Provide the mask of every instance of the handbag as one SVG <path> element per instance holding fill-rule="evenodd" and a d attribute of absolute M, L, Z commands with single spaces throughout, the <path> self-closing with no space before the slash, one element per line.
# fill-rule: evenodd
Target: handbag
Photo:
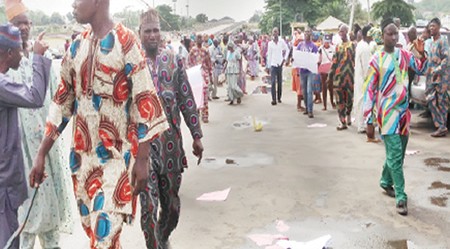
<path fill-rule="evenodd" d="M 331 69 L 332 63 L 330 62 L 331 63 L 326 63 L 320 64 L 318 68 L 318 72 L 321 74 L 327 74 L 329 73 Z"/>

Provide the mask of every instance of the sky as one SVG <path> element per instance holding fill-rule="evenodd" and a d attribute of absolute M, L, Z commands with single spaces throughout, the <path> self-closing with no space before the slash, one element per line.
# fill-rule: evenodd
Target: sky
<path fill-rule="evenodd" d="M 189 15 L 195 17 L 198 13 L 203 13 L 207 15 L 209 19 L 219 19 L 223 17 L 228 16 L 238 21 L 248 20 L 255 12 L 257 10 L 263 10 L 265 5 L 264 0 L 176 0 L 176 14 L 185 16 L 187 12 L 186 4 L 189 3 Z M 35 10 L 41 10 L 48 14 L 55 12 L 58 12 L 64 15 L 67 13 L 72 11 L 72 7 L 73 0 L 23 0 L 24 4 L 30 9 Z M 119 12 L 128 7 L 133 10 L 146 9 L 146 5 L 142 2 L 146 2 L 151 6 L 156 5 L 167 4 L 173 7 L 173 0 L 111 0 L 111 13 Z"/>

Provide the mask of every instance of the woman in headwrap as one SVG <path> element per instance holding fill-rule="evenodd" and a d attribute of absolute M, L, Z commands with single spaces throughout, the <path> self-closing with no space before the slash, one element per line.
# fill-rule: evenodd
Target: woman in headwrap
<path fill-rule="evenodd" d="M 226 75 L 228 86 L 227 93 L 228 91 L 228 97 L 230 101 L 230 105 L 234 104 L 235 99 L 239 105 L 241 103 L 241 99 L 244 95 L 242 90 L 238 84 L 238 79 L 240 75 L 240 65 L 241 53 L 235 50 L 236 46 L 232 40 L 227 44 L 228 51 L 225 64 L 224 71 Z"/>

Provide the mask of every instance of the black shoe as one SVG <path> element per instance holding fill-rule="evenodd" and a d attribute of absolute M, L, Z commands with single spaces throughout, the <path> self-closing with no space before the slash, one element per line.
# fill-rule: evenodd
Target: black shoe
<path fill-rule="evenodd" d="M 308 111 L 304 111 L 303 114 L 304 115 L 308 115 L 309 114 Z"/>
<path fill-rule="evenodd" d="M 440 128 L 431 134 L 429 135 L 432 137 L 438 138 L 439 137 L 445 137 L 447 135 L 448 131 L 447 129 L 442 129 Z"/>
<path fill-rule="evenodd" d="M 404 216 L 408 214 L 407 203 L 406 201 L 398 201 L 400 202 L 396 205 L 397 213 L 399 213 L 400 215 L 404 215 Z"/>
<path fill-rule="evenodd" d="M 282 103 L 282 102 L 279 98 L 278 103 Z"/>
<path fill-rule="evenodd" d="M 237 104 L 241 104 L 241 98 L 237 98 Z"/>
<path fill-rule="evenodd" d="M 230 101 L 229 105 L 233 105 L 234 103 L 234 101 Z"/>
<path fill-rule="evenodd" d="M 310 118 L 314 118 L 314 117 L 313 113 L 309 113 L 308 116 Z"/>
<path fill-rule="evenodd" d="M 211 98 L 215 100 L 220 99 L 219 97 L 215 96 Z"/>
<path fill-rule="evenodd" d="M 277 105 L 277 102 L 276 101 L 272 101 L 271 104 L 273 105 Z"/>
<path fill-rule="evenodd" d="M 392 186 L 387 187 L 381 186 L 381 187 L 385 192 L 386 195 L 390 197 L 395 198 L 395 191 Z"/>

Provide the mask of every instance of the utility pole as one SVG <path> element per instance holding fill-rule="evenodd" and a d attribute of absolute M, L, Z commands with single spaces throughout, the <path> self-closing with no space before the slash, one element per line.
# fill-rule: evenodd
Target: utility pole
<path fill-rule="evenodd" d="M 352 30 L 353 23 L 354 19 L 354 14 L 356 2 L 356 0 L 352 0 L 352 5 L 350 17 L 349 26 L 350 30 Z"/>
<path fill-rule="evenodd" d="M 282 0 L 280 0 L 280 9 L 279 13 L 280 19 L 280 36 L 283 37 L 282 34 Z"/>
<path fill-rule="evenodd" d="M 189 0 L 185 0 L 187 1 L 186 7 L 187 11 L 187 16 L 189 19 Z"/>

